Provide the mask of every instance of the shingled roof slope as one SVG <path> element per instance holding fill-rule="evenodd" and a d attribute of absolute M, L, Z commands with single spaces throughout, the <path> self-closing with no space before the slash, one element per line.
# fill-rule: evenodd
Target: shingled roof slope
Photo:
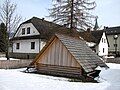
<path fill-rule="evenodd" d="M 95 31 L 91 31 L 91 34 L 96 38 L 96 42 L 98 45 L 102 37 L 104 31 L 102 30 L 99 30 Z"/>
<path fill-rule="evenodd" d="M 78 38 L 75 38 L 63 35 L 56 35 L 61 41 L 69 51 L 75 58 L 80 64 L 86 72 L 89 72 L 94 71 L 94 70 L 97 66 L 106 67 L 108 66 L 102 61 L 98 55 L 94 52 L 86 45 L 85 41 L 82 40 Z"/>

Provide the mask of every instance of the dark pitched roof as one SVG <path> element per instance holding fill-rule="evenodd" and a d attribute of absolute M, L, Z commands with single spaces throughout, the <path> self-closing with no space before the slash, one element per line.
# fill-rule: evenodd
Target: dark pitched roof
<path fill-rule="evenodd" d="M 22 24 L 31 23 L 33 24 L 36 29 L 37 29 L 40 34 L 39 39 L 42 35 L 42 38 L 48 39 L 56 33 L 69 34 L 70 33 L 70 29 L 67 28 L 63 26 L 56 24 L 52 22 L 46 21 L 46 20 L 35 17 L 32 18 L 20 24 L 21 25 L 17 28 L 19 29 L 19 28 Z M 74 33 L 72 30 L 72 35 Z"/>
<path fill-rule="evenodd" d="M 102 30 L 99 30 L 95 31 L 88 31 L 80 32 L 80 36 L 86 41 L 89 42 L 93 42 L 97 44 L 99 44 L 99 43 L 104 31 Z"/>
<path fill-rule="evenodd" d="M 95 31 L 91 31 L 91 34 L 96 38 L 96 42 L 98 45 L 102 37 L 104 31 L 102 30 L 99 30 Z"/>
<path fill-rule="evenodd" d="M 33 64 L 39 59 L 37 59 L 46 49 L 54 39 L 56 36 L 63 44 L 73 56 L 82 67 L 85 71 L 85 72 L 89 72 L 94 71 L 94 70 L 97 66 L 106 67 L 108 66 L 101 60 L 99 56 L 92 51 L 86 44 L 85 41 L 84 41 L 81 39 L 77 37 L 72 37 L 64 35 L 57 34 L 52 38 L 51 39 L 42 50 L 38 55 L 35 60 L 31 63 L 31 65 L 35 65 Z"/>
<path fill-rule="evenodd" d="M 120 26 L 116 26 L 118 27 L 107 27 L 103 30 L 105 30 L 107 35 L 111 35 L 120 34 Z"/>

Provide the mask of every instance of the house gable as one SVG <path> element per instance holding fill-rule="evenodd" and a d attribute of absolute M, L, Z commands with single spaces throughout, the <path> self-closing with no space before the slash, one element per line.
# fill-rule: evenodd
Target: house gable
<path fill-rule="evenodd" d="M 65 46 L 62 44 L 60 40 L 56 37 L 53 41 L 53 43 L 49 46 L 47 48 L 38 59 L 38 62 L 36 63 L 43 64 L 55 65 L 62 66 L 77 67 L 81 67 L 80 66 L 73 56 L 72 56 Z"/>
<path fill-rule="evenodd" d="M 20 25 L 15 35 L 14 35 L 14 37 L 33 36 L 33 35 L 39 35 L 39 33 L 37 29 L 34 26 L 32 23 L 25 23 Z M 23 33 L 23 30 L 24 30 L 24 33 Z M 28 30 L 28 29 L 30 29 Z M 29 31 L 29 32 L 28 32 Z"/>
<path fill-rule="evenodd" d="M 94 50 L 92 51 L 95 51 L 99 56 L 103 56 L 108 55 L 108 48 L 109 44 L 108 40 L 106 36 L 106 32 L 103 30 L 99 30 L 95 31 L 87 31 L 80 33 L 80 34 L 87 43 L 86 44 Z"/>
<path fill-rule="evenodd" d="M 99 51 L 98 50 L 98 55 L 101 56 L 108 55 L 108 42 L 105 32 L 103 32 L 103 34 L 100 40 L 98 47 Z"/>

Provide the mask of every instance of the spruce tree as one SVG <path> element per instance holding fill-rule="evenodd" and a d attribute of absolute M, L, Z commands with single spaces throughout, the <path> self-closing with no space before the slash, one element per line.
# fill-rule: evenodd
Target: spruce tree
<path fill-rule="evenodd" d="M 72 29 L 75 29 L 80 31 L 81 30 L 85 30 L 89 27 L 90 28 L 93 26 L 92 21 L 91 19 L 94 18 L 94 15 L 93 15 L 89 12 L 94 9 L 96 6 L 96 5 L 95 1 L 87 0 L 53 0 L 53 6 L 50 10 L 49 8 L 50 13 L 49 17 L 53 18 L 53 21 L 58 24 L 64 25 Z"/>

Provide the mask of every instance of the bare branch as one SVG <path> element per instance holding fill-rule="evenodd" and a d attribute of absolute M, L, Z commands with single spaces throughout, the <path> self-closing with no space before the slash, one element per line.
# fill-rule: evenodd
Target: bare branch
<path fill-rule="evenodd" d="M 7 59 L 9 59 L 9 48 L 10 44 L 9 39 L 9 33 L 16 30 L 17 27 L 21 19 L 22 18 L 18 15 L 16 15 L 16 9 L 17 5 L 11 2 L 11 0 L 5 0 L 1 7 L 0 8 L 0 21 L 4 23 L 6 27 L 5 28 L 6 33 L 5 36 L 5 44 L 4 44 L 6 48 L 6 51 L 5 49 Z"/>

